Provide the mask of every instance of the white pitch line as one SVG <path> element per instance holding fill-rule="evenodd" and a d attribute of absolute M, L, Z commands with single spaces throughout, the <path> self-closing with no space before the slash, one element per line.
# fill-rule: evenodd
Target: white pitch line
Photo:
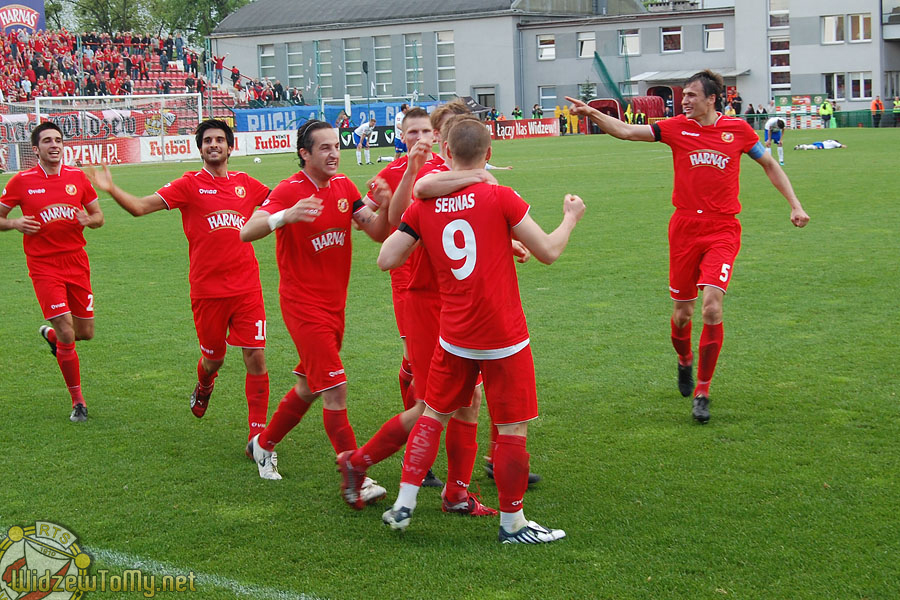
<path fill-rule="evenodd" d="M 275 588 L 242 583 L 233 579 L 213 574 L 200 573 L 194 572 L 197 587 L 205 585 L 227 590 L 239 596 L 256 599 L 273 600 L 323 600 L 316 596 L 288 591 Z M 85 550 L 91 555 L 112 566 L 127 569 L 141 569 L 160 575 L 182 576 L 191 570 L 181 569 L 169 564 L 123 553 L 117 551 L 86 547 Z"/>

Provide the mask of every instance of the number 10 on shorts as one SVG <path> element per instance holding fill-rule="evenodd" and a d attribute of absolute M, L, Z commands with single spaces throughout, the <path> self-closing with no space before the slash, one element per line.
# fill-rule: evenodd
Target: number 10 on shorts
<path fill-rule="evenodd" d="M 255 336 L 255 340 L 260 341 L 264 341 L 266 338 L 266 320 L 258 320 L 255 324 L 257 328 L 257 335 Z"/>

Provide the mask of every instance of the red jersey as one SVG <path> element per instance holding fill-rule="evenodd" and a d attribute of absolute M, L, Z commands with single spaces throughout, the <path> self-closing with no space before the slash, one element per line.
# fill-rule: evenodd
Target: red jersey
<path fill-rule="evenodd" d="M 224 177 L 215 177 L 206 169 L 195 172 L 187 172 L 180 178 L 167 184 L 157 191 L 169 210 L 178 208 L 181 212 L 184 232 L 189 244 L 191 299 L 206 298 L 225 298 L 261 290 L 258 264 L 251 244 L 240 241 L 240 231 L 255 209 L 263 203 L 270 189 L 244 172 L 230 172 Z"/>
<path fill-rule="evenodd" d="M 520 298 L 515 266 L 511 253 L 511 229 L 527 215 L 530 206 L 509 187 L 479 183 L 455 192 L 450 196 L 414 202 L 404 214 L 400 229 L 420 239 L 438 279 L 441 297 L 440 338 L 445 349 L 455 354 L 460 350 L 504 351 L 517 346 L 521 349 L 528 341 L 528 332 Z M 481 353 L 481 358 L 500 358 L 507 355 L 501 354 Z M 457 348 L 448 348 L 447 343 Z"/>
<path fill-rule="evenodd" d="M 338 174 L 331 178 L 325 187 L 320 188 L 302 171 L 282 181 L 273 190 L 261 209 L 271 214 L 290 208 L 301 199 L 315 196 L 323 201 L 322 212 L 313 222 L 301 222 L 285 225 L 276 230 L 276 255 L 280 273 L 280 294 L 294 302 L 314 305 L 319 308 L 335 312 L 344 311 L 350 274 L 352 253 L 351 240 L 351 222 L 354 214 L 364 207 L 359 191 L 345 175 Z"/>
<path fill-rule="evenodd" d="M 660 121 L 651 126 L 656 139 L 670 146 L 673 154 L 674 176 L 673 203 L 675 207 L 701 212 L 735 215 L 742 209 L 739 200 L 739 179 L 741 155 L 750 151 L 759 140 L 753 128 L 745 120 L 720 115 L 712 125 L 702 126 L 698 122 L 683 115 Z"/>
<path fill-rule="evenodd" d="M 384 180 L 387 184 L 392 193 L 396 190 L 406 170 L 408 161 L 408 156 L 403 156 L 402 158 L 392 161 L 388 166 L 381 170 L 377 176 Z M 391 281 L 392 287 L 398 290 L 404 290 L 407 288 L 409 279 L 409 261 L 390 271 Z M 367 198 L 375 205 L 377 210 L 379 206 L 372 194 L 371 189 L 367 194 Z"/>
<path fill-rule="evenodd" d="M 407 261 L 410 269 L 408 289 L 415 292 L 437 294 L 439 293 L 439 287 L 433 265 L 421 247 L 414 250 Z M 416 182 L 428 173 L 450 171 L 449 167 L 441 156 L 433 154 L 432 158 L 426 162 L 416 177 Z M 417 203 L 419 199 L 413 198 L 411 206 Z"/>
<path fill-rule="evenodd" d="M 27 257 L 42 257 L 74 252 L 82 249 L 86 243 L 83 233 L 84 228 L 77 220 L 76 211 L 97 200 L 98 196 L 87 177 L 80 169 L 61 164 L 59 175 L 48 175 L 40 164 L 16 174 L 7 183 L 0 197 L 0 203 L 11 209 L 20 205 L 23 215 L 31 216 L 41 223 L 40 230 L 34 235 L 23 235 L 24 251 Z"/>

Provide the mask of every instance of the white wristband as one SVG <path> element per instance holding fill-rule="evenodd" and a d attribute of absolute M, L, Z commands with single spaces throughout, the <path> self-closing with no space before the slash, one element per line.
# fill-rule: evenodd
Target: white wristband
<path fill-rule="evenodd" d="M 284 219 L 286 210 L 282 210 L 278 212 L 270 215 L 267 220 L 270 230 L 273 231 L 278 228 L 284 225 Z"/>

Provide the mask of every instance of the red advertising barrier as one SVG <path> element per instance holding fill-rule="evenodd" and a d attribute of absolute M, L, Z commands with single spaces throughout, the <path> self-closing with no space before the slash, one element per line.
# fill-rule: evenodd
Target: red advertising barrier
<path fill-rule="evenodd" d="M 559 123 L 557 119 L 551 118 L 546 118 L 542 119 L 529 119 L 502 121 L 490 121 L 486 123 L 493 139 L 508 139 L 542 137 L 559 136 Z"/>
<path fill-rule="evenodd" d="M 48 118 L 62 129 L 64 140 L 79 139 L 105 139 L 109 137 L 124 137 L 152 135 L 160 135 L 164 128 L 167 135 L 176 135 L 181 124 L 175 112 L 169 111 L 161 116 L 158 112 L 135 110 L 94 110 L 90 111 L 72 111 L 56 113 Z M 28 142 L 31 132 L 37 124 L 35 113 L 0 115 L 0 142 Z M 196 114 L 193 114 L 194 122 L 187 122 L 191 129 L 196 126 Z"/>
<path fill-rule="evenodd" d="M 64 157 L 63 162 L 68 165 L 79 166 L 102 164 L 135 163 L 141 162 L 141 148 L 140 141 L 135 138 L 111 138 L 106 140 L 90 141 L 69 141 L 64 146 Z"/>

